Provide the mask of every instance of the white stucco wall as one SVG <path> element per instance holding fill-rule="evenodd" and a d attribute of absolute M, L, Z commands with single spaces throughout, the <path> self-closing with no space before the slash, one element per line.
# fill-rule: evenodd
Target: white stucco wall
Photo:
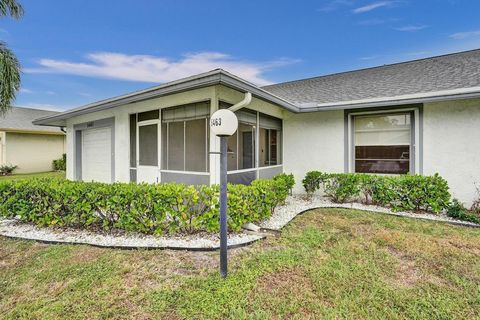
<path fill-rule="evenodd" d="M 438 102 L 425 104 L 423 111 L 423 174 L 430 175 L 438 173 L 448 181 L 453 196 L 469 206 L 478 195 L 475 184 L 480 188 L 480 99 L 465 100 Z M 301 182 L 306 172 L 313 170 L 317 170 L 329 172 L 344 172 L 344 154 L 345 150 L 344 139 L 344 111 L 338 111 L 323 112 L 302 114 L 291 114 L 284 119 L 284 173 L 294 173 L 297 183 L 294 191 L 299 193 L 304 191 Z"/>
<path fill-rule="evenodd" d="M 437 172 L 442 176 L 447 179 L 453 195 L 469 206 L 477 195 L 475 185 L 476 184 L 480 187 L 480 99 L 472 99 L 470 100 L 450 101 L 424 104 L 424 121 L 423 125 L 424 145 L 423 167 L 425 175 L 430 175 Z"/>
<path fill-rule="evenodd" d="M 15 171 L 15 173 L 26 173 L 45 172 L 53 170 L 52 161 L 61 158 L 63 153 L 65 152 L 65 136 L 61 135 L 36 134 L 24 133 L 16 133 L 6 132 L 4 151 L 5 153 L 5 163 L 15 165 L 19 166 Z"/>
<path fill-rule="evenodd" d="M 344 113 L 341 109 L 340 111 L 333 111 L 313 113 L 291 114 L 284 119 L 284 149 L 283 153 L 284 173 L 293 173 L 296 181 L 294 192 L 299 193 L 304 192 L 301 181 L 304 177 L 306 172 L 313 170 L 318 170 L 326 172 L 344 172 Z"/>

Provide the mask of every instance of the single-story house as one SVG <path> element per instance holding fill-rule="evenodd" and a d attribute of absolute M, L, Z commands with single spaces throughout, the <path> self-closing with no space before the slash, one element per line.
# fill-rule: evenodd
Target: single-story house
<path fill-rule="evenodd" d="M 35 125 L 31 122 L 39 117 L 54 116 L 60 112 L 17 107 L 12 107 L 6 114 L 0 117 L 0 165 L 14 165 L 18 166 L 14 173 L 31 173 L 53 171 L 52 161 L 61 158 L 66 149 L 66 141 L 65 134 L 59 127 L 53 126 L 47 126 Z"/>
<path fill-rule="evenodd" d="M 268 178 L 280 172 L 294 173 L 297 182 L 301 181 L 307 171 L 318 170 L 329 172 L 357 172 L 383 174 L 418 174 L 431 175 L 437 172 L 448 180 L 453 195 L 470 204 L 476 195 L 475 184 L 480 182 L 480 49 L 463 52 L 259 87 L 223 70 L 218 69 L 151 88 L 98 102 L 36 120 L 34 124 L 65 127 L 67 132 L 67 178 L 74 180 L 114 182 L 164 182 L 175 181 L 192 184 L 210 184 L 219 182 L 219 156 L 213 152 L 219 151 L 219 139 L 209 132 L 208 117 L 219 108 L 225 108 L 242 100 L 248 91 L 253 95 L 252 101 L 247 107 L 236 112 L 240 123 L 237 133 L 228 140 L 228 180 L 233 183 L 247 183 L 257 178 Z M 301 183 L 297 183 L 295 192 L 302 192 Z"/>

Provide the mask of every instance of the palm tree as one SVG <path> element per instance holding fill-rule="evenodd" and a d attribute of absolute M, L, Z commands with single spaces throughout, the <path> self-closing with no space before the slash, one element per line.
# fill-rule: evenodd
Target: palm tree
<path fill-rule="evenodd" d="M 14 53 L 7 47 L 6 43 L 0 40 L 0 114 L 5 114 L 10 109 L 11 105 L 15 98 L 16 94 L 20 87 L 20 79 L 21 67 Z M 2 17 L 9 16 L 18 19 L 22 17 L 24 13 L 23 6 L 15 0 L 0 0 L 0 18 Z"/>

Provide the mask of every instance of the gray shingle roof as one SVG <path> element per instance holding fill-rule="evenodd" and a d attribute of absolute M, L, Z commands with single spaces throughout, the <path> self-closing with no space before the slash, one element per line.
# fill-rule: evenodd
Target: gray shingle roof
<path fill-rule="evenodd" d="M 36 119 L 47 116 L 51 116 L 59 113 L 59 112 L 44 110 L 26 108 L 18 107 L 11 107 L 13 108 L 4 115 L 5 116 L 0 116 L 0 131 L 6 131 L 10 130 L 15 131 L 27 131 L 46 132 L 50 132 L 61 133 L 62 131 L 57 127 L 43 126 L 35 125 L 31 122 Z"/>
<path fill-rule="evenodd" d="M 378 98 L 465 88 L 480 87 L 480 49 L 428 58 L 359 70 L 346 72 L 265 86 L 264 89 L 302 107 L 302 104 L 334 103 L 344 101 Z"/>

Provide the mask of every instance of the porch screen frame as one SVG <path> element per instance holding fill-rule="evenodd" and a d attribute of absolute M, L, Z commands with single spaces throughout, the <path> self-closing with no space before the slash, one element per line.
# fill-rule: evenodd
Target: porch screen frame
<path fill-rule="evenodd" d="M 227 173 L 229 183 L 237 183 L 248 184 L 255 179 L 264 178 L 270 178 L 274 175 L 283 172 L 283 155 L 284 149 L 283 140 L 284 120 L 280 118 L 255 110 L 251 109 L 247 107 L 238 111 L 251 112 L 255 117 L 255 124 L 252 124 L 251 121 L 247 121 L 246 125 L 252 125 L 252 135 L 254 156 L 253 162 L 254 166 L 251 168 L 243 169 L 239 169 L 240 163 L 240 154 L 238 154 L 240 140 L 238 132 L 238 129 L 236 133 L 236 170 L 228 170 Z M 277 164 L 269 164 L 264 166 L 260 166 L 260 132 L 261 128 L 269 130 L 276 130 L 280 138 L 280 144 L 277 143 L 277 148 L 281 147 L 277 154 Z M 219 100 L 219 109 L 229 108 L 232 104 L 222 100 Z M 263 121 L 268 118 L 272 118 L 278 124 L 268 124 L 268 121 Z M 240 115 L 239 120 L 239 124 L 242 123 L 242 118 Z"/>
<path fill-rule="evenodd" d="M 209 100 L 204 100 L 182 105 L 174 106 L 161 109 L 161 128 L 162 136 L 165 135 L 162 139 L 161 147 L 160 172 L 167 173 L 202 175 L 210 175 L 209 160 L 209 121 L 211 104 Z M 187 153 L 187 122 L 196 121 L 198 120 L 205 120 L 205 126 L 204 134 L 205 140 L 205 156 L 204 154 L 205 167 L 205 171 L 195 171 L 187 170 L 187 163 L 186 159 Z M 183 123 L 183 169 L 169 169 L 169 153 L 170 145 L 169 147 L 170 123 Z M 208 114 L 198 116 L 186 117 L 182 120 L 169 119 L 165 120 L 163 116 L 164 112 L 170 112 L 183 108 L 195 107 L 202 104 L 207 104 Z"/>

